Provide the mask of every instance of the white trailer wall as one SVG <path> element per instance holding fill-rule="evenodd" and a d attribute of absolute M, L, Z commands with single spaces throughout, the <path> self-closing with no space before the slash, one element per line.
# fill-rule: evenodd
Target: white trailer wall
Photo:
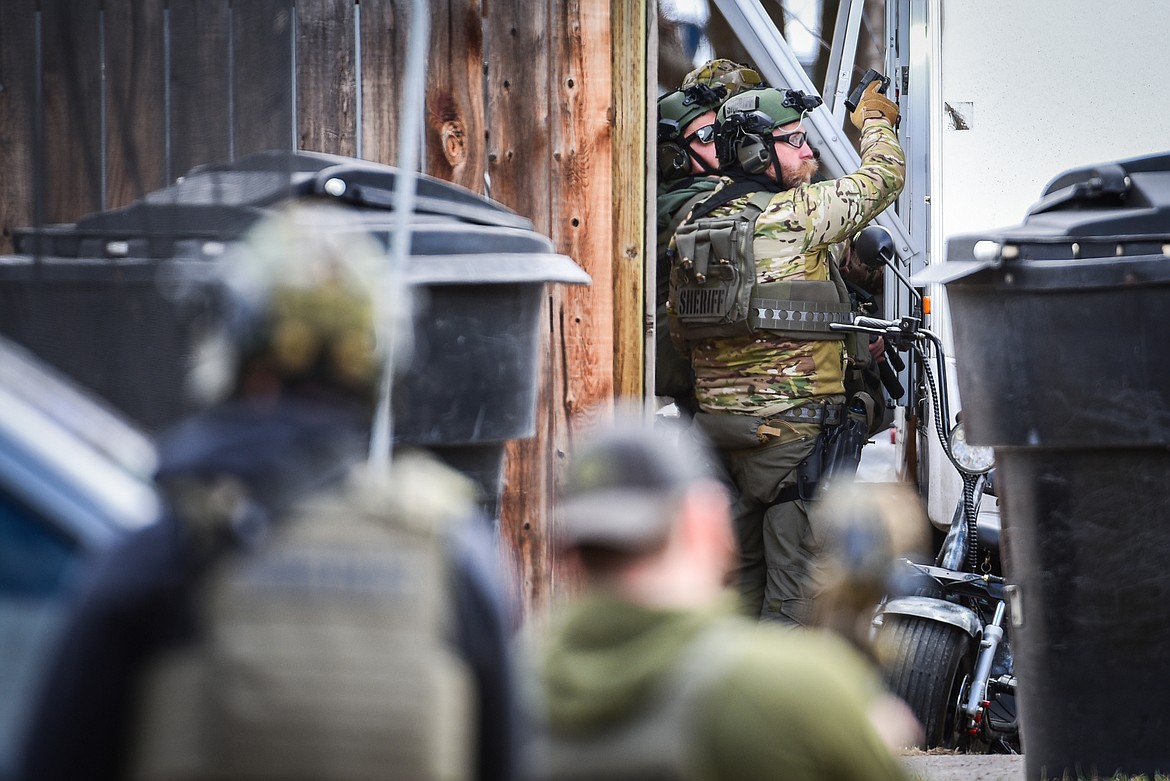
<path fill-rule="evenodd" d="M 1050 178 L 1071 167 L 1170 150 L 1170 4 L 1164 0 L 1056 0 L 941 0 L 941 104 L 935 107 L 944 121 L 934 161 L 941 164 L 941 232 L 946 236 L 1018 223 Z M 952 129 L 950 107 L 967 120 L 969 130 Z"/>
<path fill-rule="evenodd" d="M 1170 150 L 1170 3 L 1165 0 L 959 0 L 929 0 L 932 32 L 941 32 L 934 54 L 939 87 L 932 92 L 930 263 L 944 262 L 946 238 L 1019 223 L 1048 181 L 1069 168 Z M 958 479 L 932 437 L 930 441 L 928 490 L 930 515 L 937 522 L 948 523 L 959 489 Z M 932 287 L 936 313 L 929 326 L 951 340 L 940 286 Z M 963 366 L 951 367 L 952 382 Z"/>

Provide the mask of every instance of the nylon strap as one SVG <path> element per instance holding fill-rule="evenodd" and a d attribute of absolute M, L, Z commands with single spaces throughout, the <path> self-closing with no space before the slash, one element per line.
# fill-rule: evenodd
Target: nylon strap
<path fill-rule="evenodd" d="M 706 216 L 716 209 L 729 203 L 745 195 L 752 194 L 751 203 L 757 203 L 761 194 L 765 205 L 777 192 L 762 190 L 760 182 L 752 180 L 738 180 L 729 184 L 722 189 L 717 191 L 701 205 L 697 207 L 691 217 L 692 221 Z M 763 212 L 763 205 L 758 205 L 759 211 Z"/>

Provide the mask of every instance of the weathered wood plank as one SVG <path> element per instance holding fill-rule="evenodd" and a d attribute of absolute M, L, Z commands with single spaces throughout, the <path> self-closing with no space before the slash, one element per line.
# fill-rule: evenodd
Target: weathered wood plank
<path fill-rule="evenodd" d="M 107 137 L 106 146 L 106 208 L 121 207 L 165 185 L 167 181 L 166 106 L 166 81 L 164 43 L 164 10 L 158 0 L 104 0 Z"/>
<path fill-rule="evenodd" d="M 550 233 L 558 250 L 574 258 L 592 277 L 591 287 L 559 287 L 553 293 L 555 359 L 560 361 L 553 378 L 549 453 L 554 457 L 546 496 L 558 496 L 564 475 L 563 461 L 581 431 L 612 414 L 614 389 L 613 376 L 613 250 L 611 93 L 612 83 L 610 4 L 580 3 L 575 0 L 554 1 L 549 36 L 553 79 L 550 100 L 552 105 L 553 171 L 551 194 L 553 216 Z M 570 573 L 558 568 L 552 572 L 551 596 L 555 599 L 578 588 Z M 548 532 L 555 535 L 556 513 L 548 511 Z"/>
<path fill-rule="evenodd" d="M 536 431 L 532 438 L 509 441 L 505 447 L 499 521 L 500 546 L 509 568 L 523 618 L 528 621 L 543 621 L 552 596 L 554 563 L 550 533 L 552 472 L 563 467 L 564 452 L 560 452 L 560 461 L 549 456 L 553 452 L 552 409 L 553 378 L 560 355 L 552 341 L 551 314 L 551 299 L 545 298 L 541 307 L 542 332 L 536 357 L 537 367 Z"/>
<path fill-rule="evenodd" d="M 292 32 L 295 13 L 292 0 L 232 0 L 231 8 L 232 18 L 231 27 L 234 70 L 232 76 L 233 95 L 232 124 L 234 154 L 236 158 L 263 150 L 292 150 L 294 119 L 293 77 L 294 73 Z"/>
<path fill-rule="evenodd" d="M 492 0 L 486 26 L 487 71 L 487 167 L 491 182 L 490 196 L 533 220 L 537 230 L 549 234 L 552 219 L 549 199 L 551 157 L 549 103 L 548 1 L 533 3 L 523 0 Z M 539 384 L 536 437 L 507 445 L 501 503 L 500 532 L 504 549 L 512 555 L 518 594 L 529 619 L 547 601 L 551 588 L 551 565 L 546 524 L 551 499 L 548 455 L 552 450 L 552 373 L 563 365 L 552 341 L 545 341 L 538 355 Z M 546 305 L 542 322 L 549 323 L 545 339 L 552 338 L 551 309 Z"/>
<path fill-rule="evenodd" d="M 551 230 L 552 216 L 550 196 L 551 178 L 550 54 L 548 48 L 548 6 L 553 0 L 531 3 L 526 0 L 491 0 L 490 13 L 486 19 L 487 81 L 488 103 L 486 113 L 488 126 L 487 157 L 491 188 L 490 196 L 532 220 L 537 230 L 547 235 Z"/>
<path fill-rule="evenodd" d="M 84 214 L 102 209 L 104 205 L 101 94 L 102 89 L 100 4 L 77 0 L 41 0 L 43 75 L 43 128 L 44 174 L 38 182 L 44 193 L 46 222 L 72 222 Z"/>
<path fill-rule="evenodd" d="M 0 168 L 5 174 L 0 181 L 0 254 L 10 254 L 13 250 L 13 230 L 34 225 L 38 218 L 35 202 L 44 157 L 36 154 L 37 146 L 33 140 L 38 136 L 35 86 L 37 82 L 36 40 L 35 31 L 36 0 L 6 0 L 0 3 Z"/>
<path fill-rule="evenodd" d="M 296 60 L 297 149 L 350 156 L 356 156 L 358 120 L 354 14 L 356 6 L 352 0 L 296 0 Z"/>
<path fill-rule="evenodd" d="M 614 299 L 613 294 L 613 175 L 611 93 L 612 71 L 609 5 L 567 0 L 556 4 L 549 39 L 552 47 L 554 86 L 551 98 L 554 108 L 552 205 L 554 217 L 550 233 L 559 251 L 571 256 L 590 273 L 594 283 L 589 288 L 565 288 L 561 291 L 565 330 L 562 337 L 569 369 L 559 401 L 558 416 L 560 423 L 575 430 L 600 407 L 609 408 L 613 398 Z"/>
<path fill-rule="evenodd" d="M 232 157 L 231 84 L 230 74 L 231 52 L 229 33 L 231 22 L 229 0 L 168 0 L 169 16 L 168 43 L 170 54 L 170 114 L 169 121 L 170 155 L 169 173 L 172 180 L 200 164 L 228 162 Z"/>
<path fill-rule="evenodd" d="M 398 122 L 403 84 L 409 20 L 409 0 L 362 0 L 360 7 L 361 75 L 362 115 L 360 119 L 362 140 L 361 157 L 371 161 L 394 165 L 397 156 Z"/>
<path fill-rule="evenodd" d="M 613 145 L 613 255 L 614 388 L 617 396 L 635 399 L 642 398 L 644 391 L 646 328 L 645 277 L 648 254 L 647 224 L 652 224 L 646 183 L 649 175 L 646 154 L 648 146 L 647 10 L 645 0 L 611 0 L 612 29 L 622 33 L 613 35 L 613 64 L 612 97 L 614 110 Z"/>
<path fill-rule="evenodd" d="M 446 0 L 432 3 L 431 43 L 426 95 L 425 172 L 482 193 L 484 189 L 484 152 L 483 39 L 480 0 Z"/>

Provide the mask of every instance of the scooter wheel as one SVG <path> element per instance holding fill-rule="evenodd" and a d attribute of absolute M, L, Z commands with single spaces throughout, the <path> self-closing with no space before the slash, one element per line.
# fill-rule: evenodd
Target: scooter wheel
<path fill-rule="evenodd" d="M 919 616 L 886 615 L 877 637 L 877 645 L 889 687 L 909 705 L 922 725 L 924 733 L 924 748 L 957 748 L 960 742 L 961 703 L 973 667 L 972 638 L 957 627 Z"/>

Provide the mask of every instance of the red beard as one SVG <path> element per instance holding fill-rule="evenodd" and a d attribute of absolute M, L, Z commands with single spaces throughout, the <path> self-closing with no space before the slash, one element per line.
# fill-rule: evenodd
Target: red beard
<path fill-rule="evenodd" d="M 808 159 L 803 161 L 797 166 L 793 168 L 787 167 L 783 167 L 783 183 L 786 188 L 790 189 L 799 185 L 810 183 L 813 177 L 819 169 L 819 162 L 815 159 Z"/>

